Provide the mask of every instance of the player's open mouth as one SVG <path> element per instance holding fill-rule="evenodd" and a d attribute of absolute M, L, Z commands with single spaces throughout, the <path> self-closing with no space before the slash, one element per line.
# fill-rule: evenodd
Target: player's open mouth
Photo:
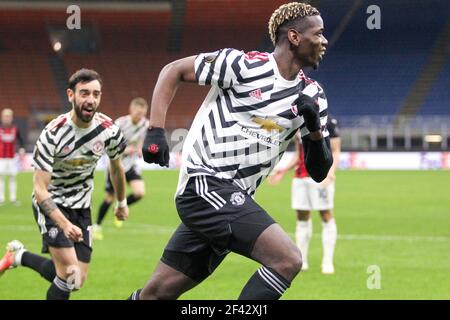
<path fill-rule="evenodd" d="M 84 116 L 90 117 L 92 116 L 94 112 L 94 108 L 82 108 L 82 112 Z"/>
<path fill-rule="evenodd" d="M 319 60 L 322 60 L 325 54 L 326 50 L 321 50 L 319 53 Z"/>

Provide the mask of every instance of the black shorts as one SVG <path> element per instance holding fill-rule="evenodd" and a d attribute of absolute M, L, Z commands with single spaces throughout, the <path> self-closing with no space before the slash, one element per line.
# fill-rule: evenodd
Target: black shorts
<path fill-rule="evenodd" d="M 264 230 L 275 222 L 249 195 L 230 181 L 208 176 L 197 176 L 189 179 L 184 193 L 176 198 L 176 206 L 182 222 L 170 239 L 166 247 L 161 260 L 165 263 L 188 276 L 199 283 L 212 273 L 228 253 L 232 251 L 250 258 L 256 240 Z"/>
<path fill-rule="evenodd" d="M 125 175 L 127 183 L 128 183 L 134 180 L 142 180 L 142 177 L 138 172 L 135 167 L 133 167 L 125 173 Z M 110 176 L 108 169 L 106 172 L 106 176 L 105 191 L 111 194 L 114 194 L 114 189 Z"/>
<path fill-rule="evenodd" d="M 42 213 L 34 198 L 32 206 L 36 222 L 37 222 L 43 239 L 42 253 L 49 253 L 48 247 L 63 248 L 69 248 L 74 247 L 78 260 L 85 263 L 90 263 L 92 253 L 91 216 L 90 209 L 72 209 L 64 207 L 58 205 L 58 208 L 71 223 L 79 227 L 83 233 L 83 242 L 74 242 L 66 237 L 60 228 L 48 217 Z"/>

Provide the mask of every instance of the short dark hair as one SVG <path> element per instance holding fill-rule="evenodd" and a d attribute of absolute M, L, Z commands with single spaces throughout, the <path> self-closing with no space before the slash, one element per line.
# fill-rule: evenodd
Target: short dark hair
<path fill-rule="evenodd" d="M 138 98 L 134 98 L 130 103 L 130 107 L 131 105 L 138 106 L 148 108 L 148 104 L 146 100 L 145 99 L 141 97 L 136 97 Z"/>
<path fill-rule="evenodd" d="M 94 70 L 86 69 L 87 68 L 82 68 L 74 73 L 69 79 L 68 84 L 68 88 L 74 91 L 77 84 L 81 82 L 82 83 L 90 82 L 96 80 L 100 81 L 100 85 L 102 85 L 102 80 L 99 74 Z"/>

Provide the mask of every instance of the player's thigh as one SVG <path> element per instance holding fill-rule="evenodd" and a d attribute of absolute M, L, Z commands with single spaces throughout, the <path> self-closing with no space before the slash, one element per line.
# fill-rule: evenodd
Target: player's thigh
<path fill-rule="evenodd" d="M 145 185 L 144 181 L 140 179 L 135 179 L 137 180 L 131 180 L 129 183 L 130 186 L 132 190 L 132 193 L 137 196 L 141 196 L 141 197 L 145 195 Z"/>
<path fill-rule="evenodd" d="M 294 178 L 292 182 L 291 195 L 291 203 L 292 209 L 296 210 L 309 211 L 311 210 L 310 192 L 310 188 L 308 179 Z"/>
<path fill-rule="evenodd" d="M 226 252 L 222 254 L 217 252 L 205 238 L 201 237 L 198 233 L 194 232 L 182 223 L 176 230 L 167 244 L 161 258 L 162 263 L 183 274 L 188 278 L 193 280 L 196 283 L 200 283 L 210 275 L 224 259 L 226 255 Z"/>

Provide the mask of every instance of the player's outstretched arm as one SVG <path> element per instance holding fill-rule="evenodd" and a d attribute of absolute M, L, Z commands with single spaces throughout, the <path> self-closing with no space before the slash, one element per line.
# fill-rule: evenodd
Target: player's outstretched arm
<path fill-rule="evenodd" d="M 169 165 L 169 147 L 165 135 L 165 120 L 167 111 L 172 100 L 181 81 L 182 82 L 196 82 L 195 68 L 195 56 L 191 56 L 183 59 L 177 60 L 165 66 L 161 71 L 154 89 L 151 106 L 150 125 L 145 138 L 142 148 L 142 155 L 145 162 L 157 164 L 168 167 Z"/>
<path fill-rule="evenodd" d="M 118 202 L 115 214 L 119 220 L 124 220 L 128 218 L 128 207 L 126 201 L 126 181 L 125 174 L 120 158 L 114 160 L 110 160 L 110 175 L 113 186 L 116 194 L 116 198 Z"/>
<path fill-rule="evenodd" d="M 164 128 L 166 114 L 170 104 L 176 92 L 180 82 L 196 82 L 196 78 L 194 66 L 195 66 L 195 56 L 191 56 L 174 61 L 165 66 L 161 71 L 154 89 L 151 103 L 150 126 L 155 127 Z"/>
<path fill-rule="evenodd" d="M 76 242 L 83 241 L 81 229 L 71 223 L 61 212 L 53 201 L 48 191 L 48 187 L 50 183 L 51 179 L 51 173 L 41 170 L 36 170 L 34 174 L 34 194 L 41 211 L 53 221 L 58 227 L 62 229 L 66 237 Z"/>

